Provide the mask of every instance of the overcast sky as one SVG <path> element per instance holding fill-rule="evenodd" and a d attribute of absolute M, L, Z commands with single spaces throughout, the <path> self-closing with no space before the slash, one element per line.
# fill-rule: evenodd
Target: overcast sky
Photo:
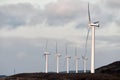
<path fill-rule="evenodd" d="M 64 71 L 66 70 L 65 55 L 65 45 L 67 42 L 68 46 L 68 54 L 72 56 L 71 60 L 70 61 L 70 70 L 75 70 L 74 61 L 74 51 L 75 47 L 77 47 L 78 57 L 80 57 L 85 54 L 85 41 L 87 32 L 88 24 L 88 20 L 87 9 L 88 1 L 90 4 L 90 9 L 92 21 L 100 21 L 100 27 L 96 29 L 96 43 L 95 64 L 95 68 L 120 60 L 120 1 L 118 0 L 63 0 L 0 0 L 0 74 L 10 75 L 14 74 L 14 68 L 16 73 L 31 72 L 44 72 L 45 70 L 45 59 L 43 55 L 45 46 L 46 40 L 48 40 L 48 50 L 51 54 L 49 57 L 49 71 L 56 71 L 55 43 L 58 42 L 58 50 L 62 55 L 60 63 L 60 71 Z M 88 60 L 87 69 L 90 69 L 90 65 L 91 45 L 91 34 L 90 34 L 88 42 L 88 49 L 87 47 L 88 52 L 87 54 Z M 79 64 L 79 69 L 82 70 L 83 68 L 83 63 L 82 59 L 80 59 Z"/>

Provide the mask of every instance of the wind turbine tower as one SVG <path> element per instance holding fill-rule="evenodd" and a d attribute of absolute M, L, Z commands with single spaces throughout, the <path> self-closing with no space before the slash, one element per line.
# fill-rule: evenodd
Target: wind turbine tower
<path fill-rule="evenodd" d="M 45 58 L 45 73 L 48 73 L 48 55 L 50 55 L 50 54 L 47 49 L 48 40 L 47 42 L 46 40 L 46 46 L 44 54 Z"/>
<path fill-rule="evenodd" d="M 82 56 L 83 64 L 84 73 L 86 73 L 87 67 L 87 62 L 88 58 L 86 56 Z"/>
<path fill-rule="evenodd" d="M 75 48 L 75 63 L 76 73 L 78 73 L 78 60 L 80 59 L 77 55 L 77 48 Z"/>
<path fill-rule="evenodd" d="M 68 55 L 67 50 L 67 44 L 66 46 L 66 58 L 65 56 L 66 60 L 66 62 L 67 66 L 66 64 L 67 72 L 68 74 L 69 72 L 69 61 L 71 58 L 72 57 Z"/>
<path fill-rule="evenodd" d="M 92 30 L 92 46 L 91 50 L 92 48 L 91 53 L 91 73 L 95 73 L 95 27 L 99 27 L 99 21 L 93 22 L 91 22 L 90 12 L 89 7 L 89 2 L 88 5 L 88 12 L 89 24 L 88 22 L 89 28 L 93 29 Z"/>
<path fill-rule="evenodd" d="M 58 52 L 57 41 L 56 44 L 56 52 L 57 64 L 57 73 L 59 73 L 59 60 L 61 56 L 60 52 L 59 54 Z"/>

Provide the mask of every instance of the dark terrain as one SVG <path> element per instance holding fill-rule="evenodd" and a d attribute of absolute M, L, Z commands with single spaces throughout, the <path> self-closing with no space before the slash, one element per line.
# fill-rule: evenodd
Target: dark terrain
<path fill-rule="evenodd" d="M 120 73 L 120 61 L 116 61 L 116 62 L 110 64 L 99 68 L 97 69 L 96 70 L 97 73 L 106 73 L 113 74 Z"/>
<path fill-rule="evenodd" d="M 10 76 L 9 76 L 5 78 L 1 78 L 0 80 L 120 80 L 120 61 L 117 61 L 113 63 L 99 68 L 97 70 L 96 68 L 96 73 L 94 74 L 87 73 L 85 74 L 81 73 L 75 74 L 77 73 L 72 73 L 66 74 L 68 73 L 58 73 L 60 74 L 54 73 L 46 73 L 48 74 L 44 73 L 23 73 Z"/>
<path fill-rule="evenodd" d="M 110 64 L 99 68 L 97 70 L 96 68 L 96 73 L 102 73 L 114 75 L 120 77 L 120 61 L 116 61 L 116 62 Z"/>

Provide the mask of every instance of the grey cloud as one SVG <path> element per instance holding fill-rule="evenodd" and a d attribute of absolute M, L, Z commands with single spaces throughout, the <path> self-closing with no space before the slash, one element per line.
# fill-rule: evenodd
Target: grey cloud
<path fill-rule="evenodd" d="M 18 4 L 12 4 L 0 6 L 0 14 L 1 12 L 0 16 L 1 21 L 2 21 L 0 25 L 4 27 L 4 26 L 9 25 L 7 26 L 18 27 L 22 25 L 33 25 L 40 24 L 46 20 L 46 23 L 50 25 L 54 25 L 58 26 L 59 25 L 63 25 L 68 23 L 72 21 L 81 20 L 78 22 L 82 23 L 84 18 L 82 18 L 86 15 L 83 12 L 87 13 L 86 12 L 86 11 L 84 6 L 85 2 L 77 1 L 76 0 L 73 4 L 72 0 L 71 1 L 63 2 L 65 1 L 59 2 L 59 1 L 56 3 L 50 3 L 47 5 L 46 6 L 44 10 L 39 9 L 35 8 L 34 7 L 33 5 L 26 3 L 22 4 L 24 3 Z M 78 2 L 80 3 L 82 4 L 78 4 Z"/>
<path fill-rule="evenodd" d="M 120 42 L 119 44 L 120 38 L 120 37 L 116 35 L 117 36 L 106 36 L 102 35 L 104 36 L 96 36 L 96 40 L 97 44 L 103 45 L 105 47 L 109 47 L 110 50 L 110 48 L 112 49 L 115 50 L 113 49 L 120 48 Z M 111 47 L 112 47 L 113 48 L 111 48 Z"/>
<path fill-rule="evenodd" d="M 7 26 L 15 27 L 23 25 L 25 25 L 25 21 L 15 16 L 7 15 L 3 13 L 0 13 L 0 27 L 5 27 L 5 26 L 9 27 Z"/>
<path fill-rule="evenodd" d="M 105 0 L 105 4 L 109 7 L 113 9 L 120 9 L 120 1 L 118 0 Z"/>
<path fill-rule="evenodd" d="M 104 36 L 98 36 L 97 38 L 98 40 L 109 41 L 115 43 L 116 42 L 117 44 L 120 40 L 120 37 L 116 35 L 117 36 L 106 36 L 102 35 Z"/>
<path fill-rule="evenodd" d="M 33 16 L 30 22 L 32 22 L 34 24 L 38 24 L 44 21 L 46 21 L 46 24 L 53 25 L 57 25 L 55 26 L 62 25 L 63 25 L 73 21 L 80 20 L 79 22 L 81 21 L 81 24 L 84 20 L 85 19 L 83 18 L 85 14 L 81 12 L 86 12 L 86 10 L 84 10 L 84 4 L 86 3 L 78 1 L 82 4 L 78 4 L 76 0 L 73 4 L 72 0 L 69 1 L 59 1 L 56 3 L 50 3 L 47 5 L 46 5 L 44 10 L 39 11 L 39 14 L 35 14 L 37 15 L 34 17 Z M 82 18 L 83 20 L 81 20 Z"/>
<path fill-rule="evenodd" d="M 120 18 L 119 15 L 115 21 L 118 26 L 120 25 Z"/>
<path fill-rule="evenodd" d="M 14 4 L 4 5 L 0 6 L 0 18 L 1 24 L 0 22 L 1 27 L 3 27 L 7 26 L 12 27 L 12 28 L 21 26 L 26 24 L 28 19 L 36 13 L 33 13 L 38 11 L 30 4 L 24 3 L 26 4 Z"/>
<path fill-rule="evenodd" d="M 0 6 L 0 22 L 1 20 L 0 26 L 3 27 L 8 26 L 13 27 L 17 27 L 27 25 L 34 25 L 44 23 L 42 22 L 46 21 L 46 24 L 51 25 L 55 25 L 57 27 L 59 25 L 63 25 L 73 21 L 77 23 L 78 25 L 77 24 L 76 28 L 82 27 L 86 27 L 88 25 L 86 25 L 88 21 L 87 14 L 87 2 L 85 2 L 77 0 L 75 1 L 69 0 L 65 1 L 61 0 L 55 3 L 51 3 L 47 4 L 43 10 L 36 8 L 31 4 L 27 3 L 23 3 L 15 4 L 4 5 Z M 100 20 L 100 23 L 103 24 L 109 24 L 117 19 L 117 23 L 119 24 L 118 20 L 119 20 L 116 15 L 118 13 L 114 13 L 110 10 L 114 10 L 111 8 L 107 9 L 108 3 L 109 5 L 111 4 L 116 5 L 114 4 L 119 4 L 119 2 L 120 1 L 117 0 L 113 1 L 113 4 L 112 1 L 101 1 L 101 4 L 90 4 L 91 14 L 91 18 L 95 20 Z"/>
<path fill-rule="evenodd" d="M 102 24 L 111 24 L 112 22 L 116 23 L 117 20 L 117 24 L 119 24 L 118 20 L 120 20 L 119 13 L 120 15 L 120 1 L 118 0 L 101 0 L 99 3 L 100 9 L 102 10 L 98 11 L 101 13 L 100 17 L 102 22 L 104 23 Z"/>
<path fill-rule="evenodd" d="M 47 5 L 45 8 L 46 8 L 46 12 L 45 10 L 46 14 L 47 17 L 48 15 L 48 23 L 53 24 L 57 24 L 55 23 L 60 24 L 58 23 L 62 24 L 66 24 L 77 19 L 82 18 L 83 20 L 84 14 L 85 13 L 81 13 L 86 11 L 84 8 L 84 4 L 86 3 L 82 2 L 76 1 L 73 2 L 72 0 L 68 1 L 67 2 L 65 1 L 60 1 L 59 3 L 59 1 L 55 4 L 52 3 Z M 80 4 L 77 3 L 79 2 Z"/>
<path fill-rule="evenodd" d="M 27 3 L 19 3 L 17 4 L 10 4 L 6 5 L 8 4 L 4 5 L 1 5 L 0 7 L 0 11 L 4 13 L 4 14 L 8 14 L 9 12 L 10 15 L 17 16 L 24 16 L 25 14 L 30 15 L 31 13 L 30 14 L 31 10 L 34 10 L 34 8 L 31 4 Z M 25 17 L 26 17 L 26 16 L 25 15 Z"/>

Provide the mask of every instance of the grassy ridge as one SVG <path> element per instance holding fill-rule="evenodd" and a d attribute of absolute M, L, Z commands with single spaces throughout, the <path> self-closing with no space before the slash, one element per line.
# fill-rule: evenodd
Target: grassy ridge
<path fill-rule="evenodd" d="M 48 74 L 44 73 L 22 73 L 24 74 L 19 74 L 8 77 L 3 80 L 120 80 L 120 77 L 114 76 L 116 75 L 104 74 L 99 74 L 101 73 L 97 74 L 99 73 L 95 74 L 84 74 L 78 73 L 80 74 L 70 73 L 71 74 L 63 73 L 58 74 L 56 73 L 46 73 Z"/>

